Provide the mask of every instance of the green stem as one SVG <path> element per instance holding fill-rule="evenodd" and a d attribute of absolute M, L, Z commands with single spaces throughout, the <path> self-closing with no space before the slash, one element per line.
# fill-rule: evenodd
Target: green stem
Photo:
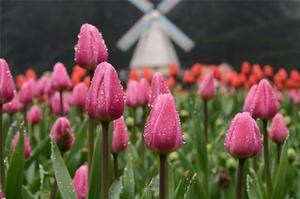
<path fill-rule="evenodd" d="M 88 147 L 87 145 L 88 149 L 88 173 L 90 174 L 91 169 L 92 161 L 94 146 L 94 122 L 92 118 L 89 118 L 88 123 L 88 130 L 87 134 L 88 138 Z"/>
<path fill-rule="evenodd" d="M 23 116 L 25 128 L 25 129 L 28 134 L 28 126 L 27 117 L 27 113 L 28 105 L 24 104 L 23 112 Z"/>
<path fill-rule="evenodd" d="M 263 120 L 263 132 L 264 138 L 263 136 L 264 153 L 265 172 L 265 177 L 266 179 L 267 189 L 270 196 L 272 192 L 272 184 L 270 171 L 269 158 L 269 153 L 268 140 L 267 123 L 268 122 L 267 120 Z"/>
<path fill-rule="evenodd" d="M 114 169 L 114 174 L 115 180 L 119 180 L 119 176 L 118 163 L 118 154 L 113 154 Z"/>
<path fill-rule="evenodd" d="M 204 132 L 206 144 L 207 144 L 208 138 L 208 111 L 207 102 L 206 100 L 202 101 L 204 102 Z"/>
<path fill-rule="evenodd" d="M 108 188 L 109 190 L 108 183 L 108 176 L 109 170 L 108 172 L 109 154 L 109 133 L 108 135 L 109 122 L 102 122 L 102 131 L 103 135 L 102 146 L 102 163 L 101 181 L 101 185 L 102 191 L 101 189 L 102 199 L 108 199 Z"/>
<path fill-rule="evenodd" d="M 277 154 L 276 159 L 277 164 L 279 167 L 281 152 L 281 144 L 276 144 L 276 150 Z"/>
<path fill-rule="evenodd" d="M 141 138 L 142 136 L 141 145 L 141 161 L 143 164 L 144 160 L 145 152 L 144 137 L 144 134 L 143 134 L 146 122 L 147 116 L 146 106 L 144 106 L 143 109 L 142 125 L 142 134 Z"/>
<path fill-rule="evenodd" d="M 167 199 L 168 187 L 168 183 L 167 166 L 167 160 L 168 158 L 166 154 L 160 154 L 160 172 L 159 187 L 159 195 L 160 199 Z"/>
<path fill-rule="evenodd" d="M 237 173 L 237 179 L 236 194 L 236 198 L 238 199 L 242 199 L 243 197 L 242 198 L 243 193 L 242 195 L 243 191 L 243 171 L 244 161 L 246 160 L 242 159 L 239 159 L 239 161 Z"/>
<path fill-rule="evenodd" d="M 60 96 L 60 116 L 63 116 L 64 114 L 63 100 L 63 91 L 61 91 L 59 92 Z"/>
<path fill-rule="evenodd" d="M 3 114 L 3 110 L 2 108 L 3 106 L 4 105 L 0 104 L 0 151 L 1 149 L 0 154 L 0 171 L 1 185 L 1 189 L 4 190 L 5 181 L 5 177 L 4 162 L 4 142 L 3 129 L 2 118 Z"/>

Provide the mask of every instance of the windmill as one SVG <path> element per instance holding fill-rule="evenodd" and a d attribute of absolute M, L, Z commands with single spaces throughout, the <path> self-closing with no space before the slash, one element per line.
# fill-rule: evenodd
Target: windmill
<path fill-rule="evenodd" d="M 182 31 L 177 27 L 168 19 L 164 15 L 170 11 L 182 0 L 164 0 L 158 4 L 157 8 L 155 9 L 153 4 L 148 0 L 128 0 L 144 13 L 143 17 L 136 22 L 122 37 L 118 42 L 117 45 L 122 51 L 126 51 L 138 40 L 139 40 L 136 48 L 135 48 L 133 56 L 130 62 L 130 68 L 139 68 L 144 66 L 153 67 L 163 67 L 170 66 L 170 64 L 176 64 L 180 66 L 176 52 L 170 40 L 171 39 L 186 52 L 190 51 L 194 47 L 194 42 Z"/>

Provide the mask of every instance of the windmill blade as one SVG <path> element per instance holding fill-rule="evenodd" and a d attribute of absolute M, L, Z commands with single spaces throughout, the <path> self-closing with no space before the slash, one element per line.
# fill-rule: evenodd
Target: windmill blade
<path fill-rule="evenodd" d="M 194 47 L 194 42 L 183 32 L 164 16 L 161 16 L 160 18 L 160 22 L 162 27 L 167 34 L 171 37 L 173 41 L 179 45 L 183 50 L 188 52 L 189 51 Z"/>
<path fill-rule="evenodd" d="M 145 13 L 146 13 L 153 9 L 153 4 L 147 0 L 128 0 L 140 10 Z"/>
<path fill-rule="evenodd" d="M 181 0 L 163 0 L 157 7 L 157 9 L 161 12 L 159 13 L 166 14 L 176 6 Z"/>
<path fill-rule="evenodd" d="M 128 30 L 117 43 L 117 45 L 122 51 L 126 51 L 127 50 L 137 41 L 139 37 L 143 32 L 149 25 L 150 21 L 150 18 L 148 14 L 146 14 Z"/>

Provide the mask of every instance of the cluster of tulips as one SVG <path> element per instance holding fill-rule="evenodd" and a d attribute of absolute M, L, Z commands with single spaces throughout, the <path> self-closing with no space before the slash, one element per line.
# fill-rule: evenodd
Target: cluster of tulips
<path fill-rule="evenodd" d="M 23 170 L 17 171 L 15 164 L 22 164 L 22 169 L 26 166 L 25 161 L 37 156 L 41 149 L 39 142 L 44 133 L 37 133 L 36 127 L 42 122 L 55 118 L 55 122 L 51 124 L 50 139 L 45 141 L 46 145 L 51 145 L 51 159 L 54 170 L 54 177 L 51 181 L 51 189 L 47 195 L 52 199 L 57 197 L 68 198 L 99 198 L 106 199 L 113 196 L 115 190 L 110 183 L 109 176 L 113 169 L 114 178 L 117 183 L 129 177 L 125 174 L 120 174 L 119 164 L 120 158 L 119 154 L 131 145 L 137 149 L 141 168 L 146 160 L 144 145 L 158 155 L 160 160 L 159 183 L 159 195 L 161 199 L 170 198 L 168 189 L 169 157 L 181 148 L 186 141 L 180 120 L 187 113 L 180 111 L 180 116 L 177 111 L 175 100 L 172 94 L 178 92 L 175 87 L 178 81 L 179 71 L 176 65 L 170 66 L 170 75 L 167 80 L 161 72 L 152 73 L 149 68 L 143 68 L 144 78 L 139 78 L 135 70 L 131 71 L 125 94 L 115 69 L 108 61 L 108 51 L 102 35 L 97 28 L 89 24 L 84 24 L 81 28 L 75 48 L 75 61 L 77 65 L 74 69 L 71 79 L 64 65 L 59 62 L 55 64 L 51 74 L 46 74 L 37 79 L 34 71 L 29 70 L 25 76 L 18 76 L 16 87 L 8 65 L 4 59 L 0 59 L 0 173 L 1 197 L 12 198 L 23 198 L 25 194 L 30 198 L 30 191 L 22 187 L 23 177 Z M 195 84 L 199 85 L 197 93 L 203 103 L 203 133 L 195 143 L 205 152 L 200 155 L 207 157 L 200 164 L 205 172 L 198 176 L 193 176 L 191 180 L 203 185 L 195 186 L 203 191 L 203 196 L 209 199 L 209 182 L 212 177 L 208 167 L 211 160 L 209 156 L 211 131 L 209 126 L 212 104 L 217 94 L 217 87 L 224 88 L 222 93 L 228 95 L 233 88 L 237 93 L 239 88 L 250 89 L 244 101 L 243 111 L 235 115 L 224 138 L 225 147 L 229 154 L 238 160 L 236 188 L 236 198 L 241 199 L 243 195 L 243 176 L 246 160 L 252 157 L 253 168 L 257 170 L 260 160 L 256 157 L 263 151 L 264 180 L 266 187 L 266 197 L 271 198 L 275 194 L 274 187 L 279 185 L 273 183 L 270 163 L 269 138 L 276 144 L 276 160 L 278 169 L 283 160 L 280 156 L 283 150 L 283 145 L 288 136 L 289 132 L 283 116 L 279 111 L 279 106 L 282 100 L 282 91 L 288 89 L 290 99 L 296 104 L 300 102 L 300 95 L 297 90 L 300 85 L 300 75 L 298 71 L 291 71 L 289 79 L 286 71 L 282 68 L 274 75 L 271 67 L 267 65 L 262 70 L 257 63 L 251 67 L 248 62 L 244 62 L 240 73 L 233 71 L 223 73 L 221 67 L 213 66 L 206 68 L 199 64 L 195 64 L 192 69 L 184 72 L 183 83 L 190 85 Z M 71 151 L 75 146 L 79 147 L 82 137 L 87 137 L 86 153 L 82 165 L 77 166 L 72 181 L 68 169 L 68 162 L 77 151 Z M 15 120 L 23 121 L 11 135 L 3 130 L 4 112 L 9 116 L 8 124 L 11 130 L 16 124 Z M 73 127 L 77 123 L 86 123 L 88 119 L 88 126 L 84 126 L 87 132 L 86 136 L 80 137 Z M 68 115 L 71 110 L 70 105 L 76 108 L 76 120 L 70 120 Z M 102 128 L 101 135 L 97 135 L 95 128 L 100 123 Z M 133 192 L 123 194 L 122 198 L 134 198 Z M 52 113 L 48 115 L 43 114 L 45 104 Z M 6 141 L 10 146 L 10 154 L 5 153 Z M 96 197 L 91 189 L 94 185 L 99 191 Z M 262 134 L 256 120 L 262 120 Z M 143 194 L 143 198 L 148 198 L 150 189 Z M 128 118 L 123 116 L 126 104 Z M 176 193 L 180 192 L 183 185 L 178 185 Z M 181 162 L 187 162 L 185 157 L 180 156 Z M 194 89 L 188 89 L 189 94 L 193 93 Z M 109 166 L 112 158 L 113 168 Z M 91 181 L 100 183 L 91 185 Z M 17 173 L 20 178 L 13 178 Z M 271 122 L 269 132 L 267 126 Z M 94 167 L 101 163 L 100 168 Z M 128 133 L 127 123 L 131 133 Z M 112 125 L 112 135 L 109 133 Z M 122 186 L 131 186 L 130 183 Z M 273 82 L 276 89 L 271 86 Z"/>

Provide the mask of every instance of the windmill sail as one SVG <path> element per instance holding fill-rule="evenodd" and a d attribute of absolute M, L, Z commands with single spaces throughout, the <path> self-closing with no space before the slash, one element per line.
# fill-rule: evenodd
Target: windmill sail
<path fill-rule="evenodd" d="M 173 63 L 179 65 L 179 62 L 174 48 L 166 33 L 162 29 L 161 25 L 158 20 L 154 20 L 151 24 L 149 28 L 144 32 L 140 38 L 132 59 L 130 63 L 130 68 L 139 68 L 144 66 L 153 67 L 167 67 Z"/>

